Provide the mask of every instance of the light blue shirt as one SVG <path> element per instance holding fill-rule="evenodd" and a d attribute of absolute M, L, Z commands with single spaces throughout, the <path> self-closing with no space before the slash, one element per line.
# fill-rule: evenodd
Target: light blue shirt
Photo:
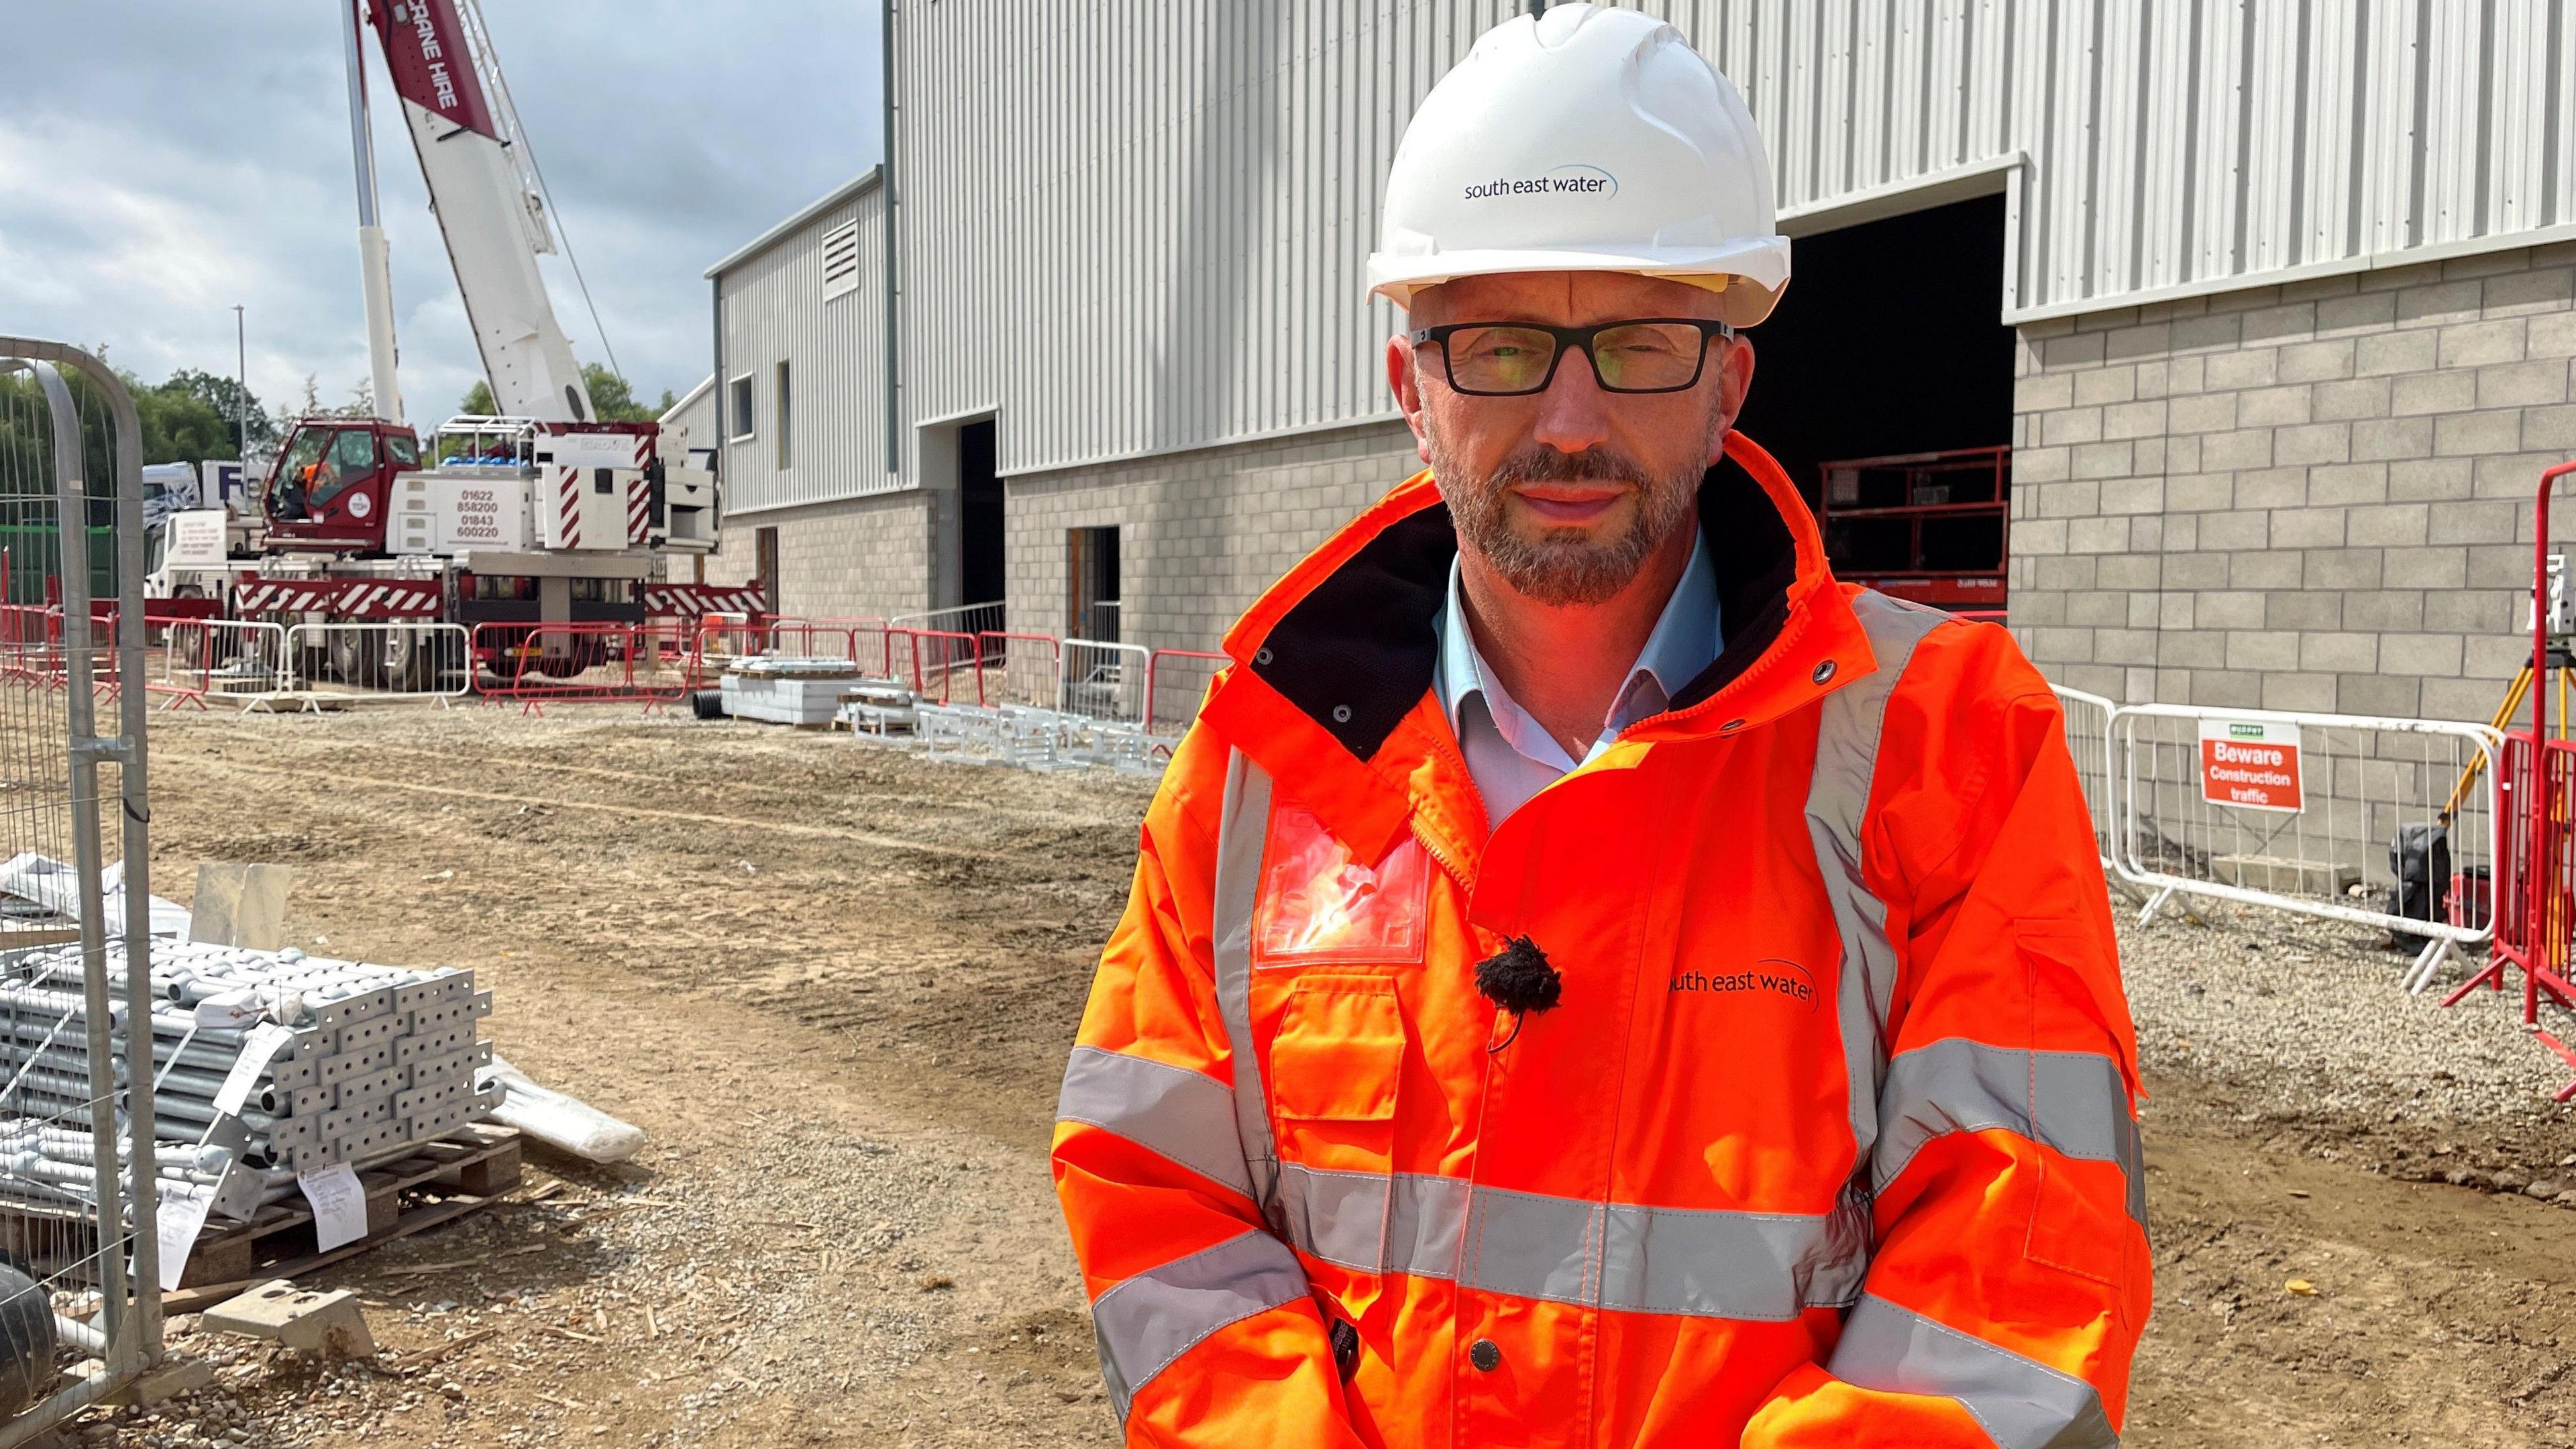
<path fill-rule="evenodd" d="M 1439 618 L 1439 666 L 1435 685 L 1491 824 L 1498 825 L 1543 788 L 1604 751 L 1625 728 L 1668 709 L 1671 698 L 1715 661 L 1722 643 L 1721 612 L 1713 566 L 1700 536 L 1683 573 L 1611 706 L 1601 731 L 1579 762 L 1506 692 L 1478 651 L 1462 605 L 1460 564 L 1453 560 L 1446 604 Z"/>

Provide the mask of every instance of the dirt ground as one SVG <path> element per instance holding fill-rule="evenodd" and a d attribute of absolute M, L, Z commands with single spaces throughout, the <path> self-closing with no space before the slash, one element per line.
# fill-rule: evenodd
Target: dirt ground
<path fill-rule="evenodd" d="M 359 1256 L 308 1281 L 357 1291 L 392 1365 L 321 1371 L 174 1324 L 176 1347 L 218 1358 L 220 1394 L 87 1436 L 140 1444 L 352 1444 L 1059 1445 L 1115 1439 L 1044 1160 L 1058 1078 L 1096 952 L 1124 897 L 1146 785 L 1093 773 L 1046 775 L 928 762 L 841 736 L 560 708 L 544 720 L 472 707 L 293 718 L 156 715 L 154 868 L 161 893 L 185 899 L 200 860 L 267 861 L 296 867 L 291 926 L 309 950 L 409 965 L 469 965 L 497 994 L 488 1033 L 523 1070 L 644 1126 L 653 1145 L 619 1171 L 539 1155 L 517 1196 L 471 1219 Z M 2133 1446 L 2576 1444 L 2576 1211 L 2442 1183 L 2426 1165 L 2475 1159 L 2501 1144 L 2424 1140 L 2448 1128 L 2265 1116 L 2216 1083 L 2168 1074 L 2149 1081 L 2149 1200 L 2160 1278 L 2123 1441 Z M 2527 1128 L 2509 1154 L 2576 1153 L 2576 1132 Z"/>

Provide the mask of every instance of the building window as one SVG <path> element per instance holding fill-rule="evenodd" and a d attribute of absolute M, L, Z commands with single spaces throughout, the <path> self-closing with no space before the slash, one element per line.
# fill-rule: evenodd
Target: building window
<path fill-rule="evenodd" d="M 825 233 L 821 239 L 823 266 L 823 298 L 827 301 L 856 292 L 861 282 L 861 260 L 858 223 L 853 221 Z"/>
<path fill-rule="evenodd" d="M 727 405 L 729 437 L 733 442 L 751 439 L 755 434 L 754 377 L 747 373 L 729 380 Z"/>
<path fill-rule="evenodd" d="M 791 441 L 791 409 L 790 364 L 784 360 L 774 364 L 774 393 L 776 452 L 776 466 L 782 470 L 792 466 Z"/>
<path fill-rule="evenodd" d="M 1115 526 L 1068 529 L 1068 631 L 1073 638 L 1114 643 L 1121 638 L 1118 530 Z"/>
<path fill-rule="evenodd" d="M 774 526 L 757 528 L 755 536 L 757 583 L 762 594 L 764 612 L 774 614 L 779 611 L 780 583 L 779 530 Z"/>

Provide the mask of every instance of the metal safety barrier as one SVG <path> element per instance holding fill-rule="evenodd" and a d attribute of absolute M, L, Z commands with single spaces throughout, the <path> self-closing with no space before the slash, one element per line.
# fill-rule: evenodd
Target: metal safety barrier
<path fill-rule="evenodd" d="M 1153 650 L 1147 662 L 1147 710 L 1144 723 L 1148 733 L 1176 741 L 1191 727 L 1217 672 L 1228 666 L 1229 656 L 1216 652 L 1170 649 Z"/>
<path fill-rule="evenodd" d="M 923 701 L 944 705 L 955 703 L 986 704 L 982 695 L 983 675 L 976 634 L 891 626 L 887 628 L 888 654 L 887 677 L 909 687 Z"/>
<path fill-rule="evenodd" d="M 989 631 L 976 636 L 980 675 L 979 696 L 986 704 L 1058 709 L 1061 696 L 1061 666 L 1064 643 L 1051 635 Z"/>
<path fill-rule="evenodd" d="M 2115 817 L 2114 771 L 2111 750 L 2111 718 L 2117 707 L 2108 698 L 2072 688 L 2051 686 L 2061 706 L 2065 738 L 2081 784 L 2100 859 L 2106 872 L 2117 869 L 2112 842 Z"/>
<path fill-rule="evenodd" d="M 114 710 L 99 708 L 103 680 L 147 681 L 143 581 L 146 550 L 139 413 L 123 381 L 97 357 L 61 343 L 0 335 L 0 432 L 26 445 L 0 450 L 0 595 L 20 586 L 61 603 L 49 616 L 10 604 L 0 624 L 0 854 L 20 885 L 0 908 L 0 1033 L 63 1045 L 48 1102 L 32 1101 L 28 1065 L 5 1053 L 0 1193 L 12 1206 L 8 1321 L 35 1331 L 12 1346 L 25 1363 L 23 1406 L 0 1423 L 0 1449 L 33 1441 L 131 1382 L 162 1357 L 160 1232 L 163 1181 L 156 1146 L 156 1084 L 148 1071 L 119 1070 L 118 1052 L 149 1060 L 149 983 L 110 981 L 108 953 L 148 949 L 151 879 L 148 705 L 144 688 L 123 689 Z M 35 962 L 35 947 L 56 947 L 51 963 Z M 91 602 L 94 581 L 111 622 Z M 111 852 L 122 883 L 110 889 Z"/>
<path fill-rule="evenodd" d="M 641 703 L 652 709 L 683 700 L 706 680 L 698 630 L 680 622 L 484 623 L 473 628 L 468 648 L 477 665 L 474 693 L 493 702 L 520 702 L 524 713 L 540 712 L 544 702 Z"/>
<path fill-rule="evenodd" d="M 1141 645 L 1067 638 L 1062 644 L 1058 710 L 1086 720 L 1143 726 L 1150 708 L 1150 651 Z"/>
<path fill-rule="evenodd" d="M 203 708 L 210 697 L 244 700 L 246 706 L 280 689 L 286 673 L 287 629 L 278 623 L 205 618 L 146 622 L 163 624 L 158 677 L 146 683 L 150 692 L 166 696 L 165 711 L 187 705 Z"/>
<path fill-rule="evenodd" d="M 1008 631 L 1006 606 L 1001 600 L 955 606 L 896 616 L 886 621 L 889 629 L 939 635 L 998 633 Z"/>
<path fill-rule="evenodd" d="M 2382 929 L 2425 942 L 2407 979 L 2426 982 L 2453 948 L 2492 936 L 2502 734 L 2482 724 L 2145 703 L 2113 709 L 2107 725 L 2119 802 L 2112 860 L 2122 875 L 2156 892 L 2138 917 L 2146 925 L 2177 892 L 2266 906 Z"/>
<path fill-rule="evenodd" d="M 768 617 L 759 637 L 760 652 L 804 659 L 842 659 L 851 662 L 868 675 L 884 678 L 887 668 L 885 620 L 878 618 L 849 618 L 781 615 Z"/>
<path fill-rule="evenodd" d="M 284 630 L 278 685 L 262 703 L 292 700 L 314 709 L 323 703 L 425 701 L 453 702 L 469 696 L 475 689 L 474 653 L 467 629 L 459 624 L 429 621 L 300 623 Z"/>

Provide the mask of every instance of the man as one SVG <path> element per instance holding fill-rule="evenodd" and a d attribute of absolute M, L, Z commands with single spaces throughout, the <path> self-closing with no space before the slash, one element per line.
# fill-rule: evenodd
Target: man
<path fill-rule="evenodd" d="M 1410 314 L 1386 356 L 1393 390 L 1429 464 L 1302 563 L 1231 631 L 1231 656 L 1148 815 L 1132 904 L 1107 950 L 1064 1084 L 1054 1158 L 1114 1405 L 1133 1444 L 1951 1446 L 2064 1449 L 2116 1443 L 2131 1352 L 2150 1305 L 2132 1040 L 2092 836 L 2052 694 L 2002 632 L 1834 583 L 1813 522 L 1777 465 L 1731 428 L 1756 371 L 1746 339 L 1788 280 L 1760 143 L 1735 92 L 1670 28 L 1633 13 L 1566 4 L 1490 32 L 1424 103 L 1397 154 L 1372 281 Z"/>

